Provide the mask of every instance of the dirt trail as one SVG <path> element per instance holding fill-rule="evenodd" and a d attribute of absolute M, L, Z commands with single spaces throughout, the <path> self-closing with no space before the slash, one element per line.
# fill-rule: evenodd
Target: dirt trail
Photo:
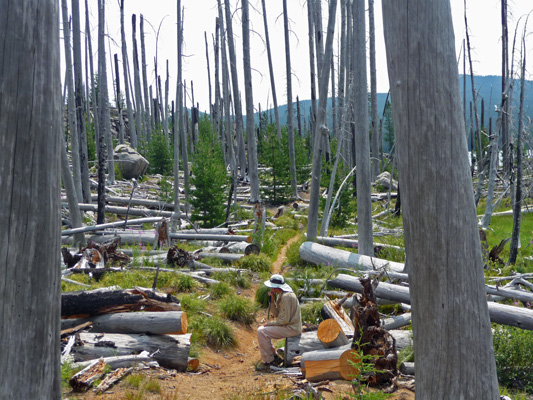
<path fill-rule="evenodd" d="M 297 235 L 288 240 L 288 242 L 282 248 L 276 260 L 272 265 L 271 270 L 272 273 L 281 273 L 281 269 L 286 259 L 286 253 L 289 246 L 300 239 L 300 233 L 297 234 Z"/>
<path fill-rule="evenodd" d="M 103 394 L 97 396 L 92 391 L 84 394 L 63 393 L 63 398 L 74 399 L 94 399 L 121 400 L 138 399 L 153 400 L 157 399 L 174 400 L 236 400 L 245 399 L 278 400 L 280 390 L 290 394 L 290 389 L 295 387 L 294 378 L 276 374 L 255 371 L 255 365 L 260 359 L 256 333 L 258 327 L 267 319 L 266 310 L 260 310 L 256 316 L 256 321 L 249 327 L 236 323 L 232 323 L 239 344 L 237 348 L 230 350 L 215 350 L 206 346 L 201 349 L 199 372 L 178 373 L 161 369 L 155 369 L 141 372 L 145 379 L 139 388 L 130 386 L 125 380 Z M 350 399 L 351 385 L 348 381 L 333 381 L 327 387 L 330 392 L 322 392 L 324 400 Z M 286 258 L 287 247 L 299 239 L 300 233 L 289 240 L 281 250 L 271 269 L 272 273 L 280 273 Z M 243 291 L 241 295 L 254 301 L 256 289 L 263 283 L 256 280 L 251 288 Z M 411 392 L 400 391 L 389 400 L 413 400 L 415 395 Z M 151 381 L 159 383 L 160 388 L 157 393 L 146 390 L 146 383 Z"/>

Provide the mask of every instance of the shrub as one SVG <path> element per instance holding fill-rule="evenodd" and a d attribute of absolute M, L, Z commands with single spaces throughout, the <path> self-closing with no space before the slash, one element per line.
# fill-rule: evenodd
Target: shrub
<path fill-rule="evenodd" d="M 233 291 L 230 287 L 226 282 L 220 282 L 213 284 L 209 289 L 210 294 L 213 299 L 219 299 L 230 294 Z"/>
<path fill-rule="evenodd" d="M 199 335 L 207 344 L 219 349 L 232 348 L 237 346 L 238 342 L 232 329 L 224 320 L 217 316 L 208 318 L 208 317 L 204 316 L 191 320 L 191 331 L 196 331 Z"/>
<path fill-rule="evenodd" d="M 225 282 L 233 286 L 246 289 L 251 286 L 251 276 L 247 273 L 241 273 L 237 271 L 230 271 L 226 272 L 215 272 L 212 277 L 213 279 L 218 280 L 222 282 Z"/>
<path fill-rule="evenodd" d="M 151 135 L 150 141 L 147 145 L 147 150 L 145 155 L 150 164 L 149 167 L 149 173 L 154 174 L 160 174 L 166 176 L 172 175 L 173 171 L 173 151 L 168 138 L 162 133 L 156 133 Z"/>
<path fill-rule="evenodd" d="M 231 295 L 222 299 L 219 304 L 219 308 L 221 313 L 227 318 L 231 320 L 241 322 L 247 325 L 251 325 L 255 320 L 255 309 L 254 304 L 247 299 L 240 297 L 236 295 Z"/>
<path fill-rule="evenodd" d="M 215 141 L 209 134 L 204 132 L 199 141 L 196 147 L 196 153 L 193 159 L 193 176 L 191 180 L 194 187 L 190 201 L 194 208 L 194 212 L 191 218 L 192 221 L 200 221 L 205 228 L 216 226 L 225 221 L 225 206 L 224 202 L 226 197 L 225 193 L 229 179 L 226 172 L 220 143 Z"/>
<path fill-rule="evenodd" d="M 180 303 L 183 310 L 187 312 L 189 317 L 192 314 L 198 313 L 205 310 L 206 306 L 206 301 L 202 299 L 198 298 L 198 296 L 194 294 L 187 294 L 179 296 Z"/>
<path fill-rule="evenodd" d="M 163 288 L 170 290 L 175 293 L 191 292 L 195 288 L 197 287 L 197 283 L 191 275 L 177 274 L 168 275 L 160 275 L 159 280 L 159 285 Z"/>
<path fill-rule="evenodd" d="M 315 324 L 319 324 L 323 319 L 321 312 L 322 308 L 323 308 L 324 302 L 311 302 L 301 306 L 301 311 L 302 323 Z"/>
<path fill-rule="evenodd" d="M 252 254 L 241 258 L 238 263 L 239 267 L 250 270 L 254 272 L 261 272 L 270 271 L 271 265 L 270 259 L 264 254 L 254 255 L 256 254 Z"/>
<path fill-rule="evenodd" d="M 497 325 L 493 325 L 493 340 L 498 379 L 500 384 L 509 388 L 523 390 L 533 394 L 533 332 L 517 328 Z"/>
<path fill-rule="evenodd" d="M 270 288 L 264 285 L 261 285 L 257 290 L 255 296 L 256 301 L 261 307 L 266 308 L 268 307 L 269 302 L 269 298 L 268 293 L 270 289 Z"/>

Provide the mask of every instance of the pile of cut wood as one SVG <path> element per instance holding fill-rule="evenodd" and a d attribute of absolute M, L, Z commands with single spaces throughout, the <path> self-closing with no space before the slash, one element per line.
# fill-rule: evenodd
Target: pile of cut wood
<path fill-rule="evenodd" d="M 325 319 L 320 324 L 317 331 L 305 332 L 296 337 L 288 338 L 286 342 L 284 357 L 285 365 L 294 365 L 299 363 L 303 374 L 308 381 L 313 382 L 342 379 L 351 380 L 356 378 L 365 380 L 369 385 L 377 385 L 391 381 L 398 374 L 396 365 L 397 361 L 397 354 L 396 341 L 392 333 L 380 326 L 380 321 L 370 278 L 360 280 L 367 290 L 357 300 L 352 307 L 352 319 L 348 316 L 342 305 L 351 296 L 349 295 L 339 300 L 330 300 L 322 307 L 322 313 Z M 400 331 L 395 331 L 395 335 L 402 338 L 410 332 Z M 409 346 L 410 339 L 406 342 L 402 339 L 402 347 Z M 363 363 L 372 363 L 371 367 L 363 368 Z M 365 374 L 365 370 L 372 371 Z"/>
<path fill-rule="evenodd" d="M 198 368 L 198 360 L 189 358 L 190 336 L 187 332 L 187 314 L 181 310 L 178 299 L 173 296 L 144 288 L 124 289 L 112 287 L 94 290 L 63 293 L 61 310 L 62 318 L 62 362 L 69 362 L 73 368 L 85 368 L 70 379 L 70 383 L 74 391 L 86 391 L 109 370 L 113 371 L 95 390 L 101 393 L 137 367 L 158 366 L 179 371 Z"/>

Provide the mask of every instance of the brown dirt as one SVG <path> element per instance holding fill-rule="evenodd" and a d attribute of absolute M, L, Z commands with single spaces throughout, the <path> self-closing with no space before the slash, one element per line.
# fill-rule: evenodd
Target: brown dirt
<path fill-rule="evenodd" d="M 130 386 L 125 379 L 105 393 L 98 396 L 92 392 L 81 394 L 64 391 L 63 396 L 69 399 L 128 399 L 205 400 L 232 399 L 281 399 L 290 397 L 290 390 L 297 387 L 298 379 L 276 374 L 256 371 L 254 365 L 260 361 L 256 332 L 258 326 L 266 320 L 266 310 L 260 310 L 256 316 L 256 321 L 250 328 L 240 324 L 233 324 L 239 345 L 237 349 L 218 351 L 206 346 L 201 350 L 199 372 L 178 373 L 162 369 L 154 369 L 140 372 L 144 378 L 140 389 Z M 345 381 L 335 381 L 323 386 L 326 390 L 321 392 L 325 400 L 350 399 L 351 387 L 350 383 Z M 283 265 L 287 246 L 299 239 L 297 235 L 287 243 L 272 266 L 272 273 L 280 272 Z M 405 389 L 395 393 L 391 400 L 414 400 L 414 393 Z M 243 291 L 242 295 L 253 300 L 257 289 L 262 282 L 257 281 L 250 289 Z M 160 390 L 153 392 L 143 389 L 143 384 L 151 381 L 159 382 Z"/>

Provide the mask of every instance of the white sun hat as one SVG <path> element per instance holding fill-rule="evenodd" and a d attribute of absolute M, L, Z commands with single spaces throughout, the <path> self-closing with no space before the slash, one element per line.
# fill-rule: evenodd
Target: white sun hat
<path fill-rule="evenodd" d="M 292 288 L 286 283 L 283 276 L 279 274 L 273 274 L 270 279 L 270 280 L 265 281 L 264 284 L 268 287 L 275 288 L 279 288 L 285 292 L 293 292 Z"/>

